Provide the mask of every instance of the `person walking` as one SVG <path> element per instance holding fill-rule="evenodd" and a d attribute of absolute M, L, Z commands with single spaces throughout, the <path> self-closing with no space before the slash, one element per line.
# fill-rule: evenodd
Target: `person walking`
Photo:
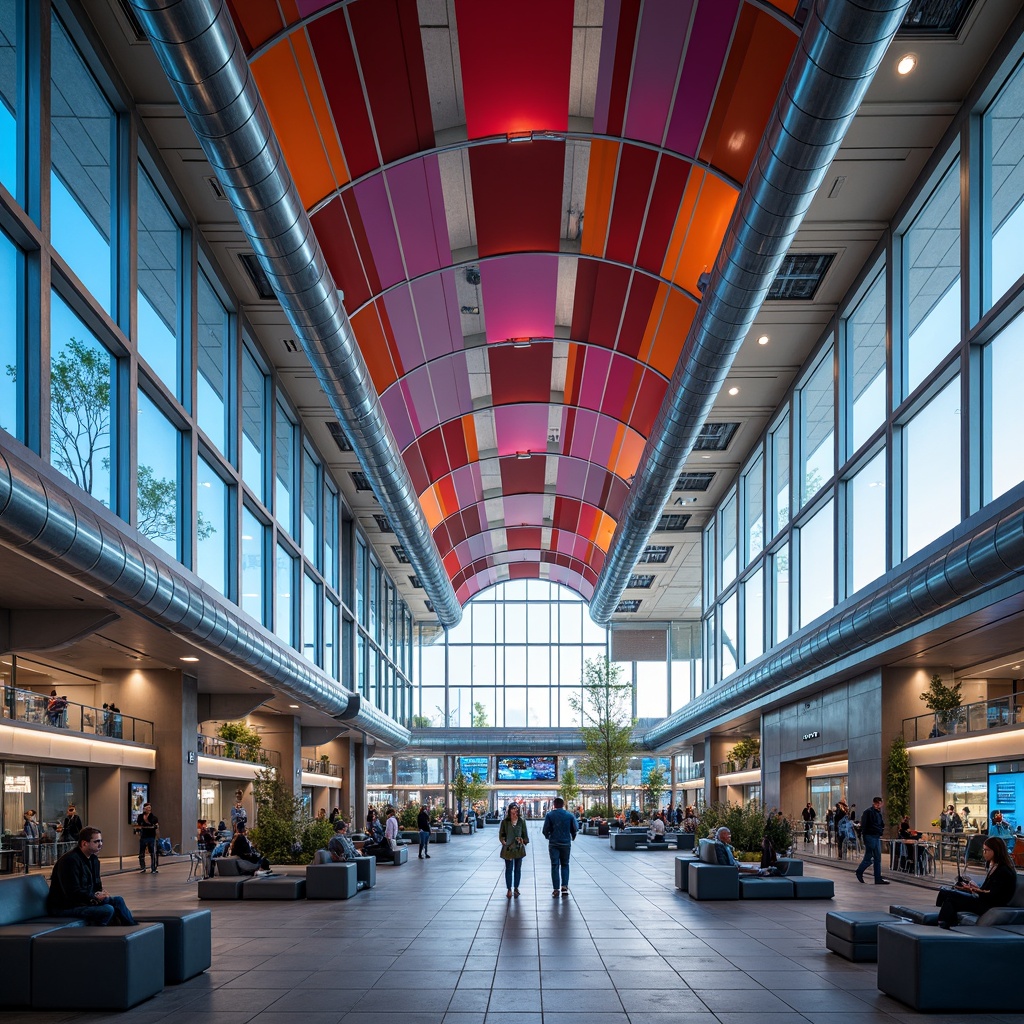
<path fill-rule="evenodd" d="M 152 813 L 152 805 L 147 802 L 143 807 L 142 811 L 137 817 L 135 829 L 139 836 L 139 857 L 140 871 L 145 872 L 146 868 L 145 854 L 148 849 L 150 856 L 150 869 L 152 873 L 158 873 L 158 859 L 157 840 L 159 829 L 159 821 L 156 815 Z"/>
<path fill-rule="evenodd" d="M 77 843 L 81 832 L 83 828 L 83 824 L 74 804 L 70 804 L 68 807 L 67 815 L 65 816 L 59 829 L 61 842 L 70 842 Z"/>
<path fill-rule="evenodd" d="M 234 805 L 230 810 L 231 829 L 233 833 L 238 831 L 238 824 L 247 825 L 247 812 L 242 802 L 241 797 L 239 797 Z"/>
<path fill-rule="evenodd" d="M 47 901 L 47 912 L 53 916 L 83 918 L 87 925 L 134 925 L 136 922 L 122 897 L 112 895 L 105 891 L 100 880 L 100 866 L 98 855 L 103 846 L 102 834 L 97 828 L 83 827 L 80 832 L 76 847 L 61 856 L 53 867 Z"/>
<path fill-rule="evenodd" d="M 865 848 L 864 858 L 855 871 L 858 882 L 864 883 L 864 871 L 873 861 L 875 885 L 890 884 L 888 880 L 883 878 L 881 872 L 881 837 L 884 831 L 885 825 L 882 813 L 883 801 L 880 796 L 873 798 L 872 806 L 865 811 L 861 820 L 861 834 Z"/>
<path fill-rule="evenodd" d="M 813 829 L 813 825 L 816 818 L 816 813 L 812 804 L 809 801 L 802 812 L 802 816 L 804 823 L 804 843 L 810 843 Z"/>
<path fill-rule="evenodd" d="M 499 840 L 501 844 L 500 856 L 505 864 L 506 899 L 518 898 L 520 894 L 519 888 L 523 858 L 526 854 L 526 846 L 530 843 L 525 821 L 522 819 L 518 804 L 513 802 L 508 805 L 506 813 L 499 827 Z M 572 816 L 565 813 L 572 821 Z"/>
<path fill-rule="evenodd" d="M 428 851 L 428 847 L 430 838 L 430 817 L 426 805 L 422 805 L 417 817 L 417 827 L 419 831 L 419 859 L 429 859 L 430 855 Z"/>
<path fill-rule="evenodd" d="M 553 800 L 554 807 L 544 818 L 542 832 L 549 844 L 549 855 L 551 863 L 552 897 L 568 897 L 569 893 L 568 887 L 571 846 L 577 835 L 575 819 L 564 808 L 564 801 L 560 796 Z"/>

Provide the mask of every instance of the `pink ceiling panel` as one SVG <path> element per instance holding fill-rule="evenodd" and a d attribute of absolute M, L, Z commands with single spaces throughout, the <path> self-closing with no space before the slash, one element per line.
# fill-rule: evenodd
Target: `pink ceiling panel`
<path fill-rule="evenodd" d="M 696 155 L 711 107 L 721 70 L 727 54 L 741 0 L 706 0 L 698 6 L 687 47 L 666 143 L 667 147 L 688 156 Z"/>
<path fill-rule="evenodd" d="M 575 458 L 589 461 L 591 452 L 593 432 L 596 428 L 598 417 L 596 413 L 589 410 L 580 409 L 577 412 L 573 434 L 568 454 Z"/>
<path fill-rule="evenodd" d="M 423 159 L 410 161 L 393 167 L 385 173 L 396 220 L 398 224 L 407 273 L 411 279 L 451 264 L 451 252 L 437 157 L 429 156 Z"/>
<path fill-rule="evenodd" d="M 608 382 L 608 376 L 612 358 L 612 354 L 609 350 L 591 347 L 586 350 L 584 370 L 579 393 L 579 404 L 586 408 L 598 410 L 602 409 L 602 401 Z"/>
<path fill-rule="evenodd" d="M 500 406 L 494 409 L 494 415 L 499 456 L 514 456 L 518 451 L 545 452 L 547 447 L 548 406 L 520 406 Z"/>
<path fill-rule="evenodd" d="M 408 372 L 424 363 L 424 359 L 416 317 L 412 302 L 412 298 L 408 286 L 400 286 L 389 291 L 379 301 L 383 302 L 391 327 L 403 369 Z"/>
<path fill-rule="evenodd" d="M 453 474 L 453 482 L 458 500 L 462 507 L 467 507 L 483 500 L 483 493 L 480 467 L 479 463 L 472 463 L 456 470 Z"/>
<path fill-rule="evenodd" d="M 410 418 L 405 396 L 400 385 L 396 383 L 387 389 L 381 397 L 382 408 L 394 434 L 398 449 L 404 451 L 415 439 L 417 435 Z"/>
<path fill-rule="evenodd" d="M 487 338 L 490 342 L 527 337 L 549 338 L 554 336 L 555 310 L 557 291 L 558 257 L 553 255 L 522 255 L 486 261 L 480 265 L 481 283 Z"/>
<path fill-rule="evenodd" d="M 626 117 L 625 135 L 660 145 L 663 139 L 676 76 L 688 27 L 694 0 L 646 0 L 637 40 Z"/>
<path fill-rule="evenodd" d="M 458 300 L 453 272 L 449 270 L 439 275 L 433 274 L 414 281 L 410 285 L 422 339 L 423 349 L 428 360 L 462 349 L 463 343 Z"/>
<path fill-rule="evenodd" d="M 611 460 L 611 454 L 614 446 L 619 425 L 616 421 L 608 417 L 602 416 L 599 420 L 596 427 L 591 461 L 598 463 L 599 465 L 608 466 Z"/>
<path fill-rule="evenodd" d="M 382 290 L 404 279 L 406 275 L 387 192 L 380 176 L 375 175 L 354 186 L 353 191 Z"/>
<path fill-rule="evenodd" d="M 438 415 L 433 396 L 430 379 L 426 367 L 419 367 L 404 378 L 402 383 L 409 396 L 409 403 L 413 418 L 420 434 L 427 432 L 438 423 Z"/>
<path fill-rule="evenodd" d="M 543 517 L 543 495 L 512 495 L 503 497 L 503 505 L 505 512 L 505 525 L 541 525 Z"/>
<path fill-rule="evenodd" d="M 576 459 L 561 457 L 558 461 L 556 480 L 556 490 L 560 494 L 578 498 L 582 498 L 587 476 L 587 463 Z"/>
<path fill-rule="evenodd" d="M 469 392 L 469 385 L 464 362 L 455 358 L 447 358 L 430 363 L 426 368 L 431 381 L 440 422 L 444 422 L 453 418 L 472 411 L 472 402 Z M 456 373 L 459 369 L 464 380 L 464 388 L 460 388 L 460 383 Z"/>

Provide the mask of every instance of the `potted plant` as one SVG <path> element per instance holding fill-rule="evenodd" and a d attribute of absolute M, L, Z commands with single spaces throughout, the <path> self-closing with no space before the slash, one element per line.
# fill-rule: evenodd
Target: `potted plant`
<path fill-rule="evenodd" d="M 935 735 L 949 731 L 959 722 L 962 705 L 961 682 L 957 682 L 952 686 L 945 686 L 939 674 L 933 674 L 927 690 L 918 696 L 935 715 L 936 727 L 933 731 Z"/>
<path fill-rule="evenodd" d="M 329 774 L 329 768 L 330 760 L 328 754 L 324 753 L 319 756 L 320 772 L 322 774 Z"/>
<path fill-rule="evenodd" d="M 745 737 L 739 741 L 726 755 L 731 766 L 731 770 L 745 770 L 749 765 L 750 760 L 759 755 L 760 747 L 759 737 Z"/>

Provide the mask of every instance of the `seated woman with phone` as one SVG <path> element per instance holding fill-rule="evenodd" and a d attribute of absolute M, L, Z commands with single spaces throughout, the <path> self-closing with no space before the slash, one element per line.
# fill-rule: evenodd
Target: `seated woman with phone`
<path fill-rule="evenodd" d="M 988 868 L 986 876 L 980 885 L 967 878 L 961 878 L 954 889 L 939 889 L 936 905 L 940 907 L 938 926 L 947 929 L 957 923 L 957 913 L 964 912 L 980 915 L 989 909 L 1008 905 L 1016 893 L 1017 873 L 1002 837 L 990 836 L 984 841 L 983 856 Z"/>

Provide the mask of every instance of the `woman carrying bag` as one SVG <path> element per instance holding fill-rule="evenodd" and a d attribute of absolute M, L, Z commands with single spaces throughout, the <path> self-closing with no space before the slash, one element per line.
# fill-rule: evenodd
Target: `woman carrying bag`
<path fill-rule="evenodd" d="M 521 819 L 519 806 L 514 802 L 509 805 L 499 828 L 499 839 L 501 843 L 500 857 L 505 861 L 505 878 L 507 889 L 506 898 L 518 897 L 522 863 L 529 840 L 525 822 Z"/>

